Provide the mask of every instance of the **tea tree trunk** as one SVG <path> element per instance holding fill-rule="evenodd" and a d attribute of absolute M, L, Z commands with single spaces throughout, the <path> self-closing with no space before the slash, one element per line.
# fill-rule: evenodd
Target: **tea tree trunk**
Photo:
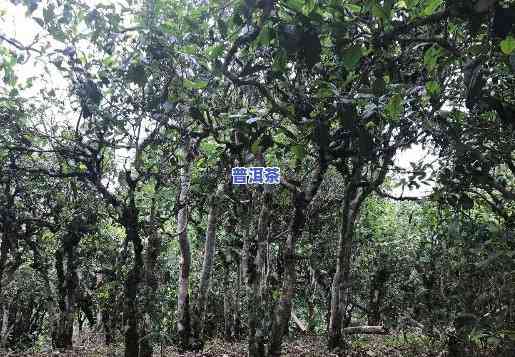
<path fill-rule="evenodd" d="M 199 290 L 196 303 L 196 319 L 198 326 L 194 329 L 202 342 L 203 339 L 203 335 L 205 323 L 205 318 L 207 301 L 207 297 L 213 265 L 215 252 L 216 240 L 216 230 L 218 218 L 219 204 L 219 200 L 222 193 L 224 185 L 220 183 L 215 193 L 211 198 L 207 221 L 207 228 L 205 242 L 203 262 L 199 286 Z"/>
<path fill-rule="evenodd" d="M 191 260 L 191 255 L 187 229 L 188 223 L 188 216 L 189 212 L 187 202 L 189 196 L 189 192 L 191 176 L 191 163 L 187 162 L 181 170 L 179 202 L 180 208 L 177 217 L 177 225 L 179 241 L 180 255 L 179 277 L 176 315 L 177 323 L 177 332 L 179 336 L 179 342 L 181 349 L 186 350 L 191 349 L 191 342 L 192 333 L 190 315 L 189 279 Z"/>
<path fill-rule="evenodd" d="M 342 216 L 339 236 L 336 271 L 334 275 L 331 290 L 330 320 L 329 325 L 329 338 L 328 343 L 331 350 L 339 347 L 343 347 L 342 330 L 350 321 L 350 316 L 348 316 L 346 310 L 349 303 L 350 285 L 351 287 L 350 274 L 352 248 L 352 244 L 354 229 L 354 225 L 357 218 L 360 206 L 364 198 L 362 190 L 353 184 L 349 184 L 345 192 L 345 196 L 341 214 Z"/>

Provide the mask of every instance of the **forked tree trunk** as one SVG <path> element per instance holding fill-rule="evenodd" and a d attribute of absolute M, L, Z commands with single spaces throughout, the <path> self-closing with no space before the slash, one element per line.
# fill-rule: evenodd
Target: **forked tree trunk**
<path fill-rule="evenodd" d="M 187 202 L 189 195 L 191 176 L 191 162 L 185 162 L 184 166 L 181 170 L 180 180 L 179 207 L 177 218 L 177 224 L 180 252 L 179 280 L 178 285 L 177 306 L 176 317 L 177 331 L 179 338 L 179 347 L 184 350 L 189 350 L 192 348 L 191 343 L 192 331 L 190 313 L 189 279 L 191 260 L 191 255 L 187 229 L 188 225 L 188 218 L 189 212 Z"/>

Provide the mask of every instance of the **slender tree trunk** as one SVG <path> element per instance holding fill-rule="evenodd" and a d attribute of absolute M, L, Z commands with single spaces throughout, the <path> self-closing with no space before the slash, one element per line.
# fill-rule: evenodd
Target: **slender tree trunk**
<path fill-rule="evenodd" d="M 310 276 L 311 280 L 311 291 L 307 303 L 307 309 L 308 331 L 310 333 L 314 333 L 316 328 L 315 313 L 317 286 L 316 278 L 314 269 L 309 267 Z"/>
<path fill-rule="evenodd" d="M 270 249 L 269 244 L 272 233 L 272 226 L 271 222 L 270 222 L 267 233 L 265 241 L 261 242 L 261 252 L 257 252 L 262 254 L 261 263 L 261 280 L 259 288 L 259 296 L 262 304 L 266 306 L 268 302 L 267 300 L 269 292 L 270 266 Z M 266 220 L 271 221 L 269 218 Z"/>
<path fill-rule="evenodd" d="M 162 240 L 157 227 L 157 219 L 156 196 L 160 187 L 159 180 L 155 187 L 155 192 L 152 201 L 150 216 L 152 226 L 155 230 L 149 235 L 145 259 L 145 310 L 143 318 L 143 326 L 142 330 L 146 336 L 141 340 L 140 353 L 140 357 L 151 357 L 153 352 L 152 340 L 151 336 L 152 332 L 152 326 L 153 322 L 160 322 L 160 317 L 158 316 L 157 295 L 159 288 L 159 266 L 158 262 L 161 249 Z"/>
<path fill-rule="evenodd" d="M 331 290 L 331 300 L 328 344 L 330 349 L 344 347 L 344 342 L 342 338 L 342 330 L 350 321 L 350 316 L 346 316 L 347 312 L 346 310 L 349 303 L 351 282 L 350 279 L 350 273 L 352 250 L 352 244 L 354 229 L 354 225 L 358 215 L 360 206 L 363 201 L 364 197 L 362 189 L 357 187 L 353 183 L 349 183 L 345 192 L 345 196 L 341 214 L 342 216 L 339 238 L 337 262 L 336 271 L 334 275 Z"/>
<path fill-rule="evenodd" d="M 9 245 L 8 234 L 6 233 L 0 233 L 0 286 L 0 293 L 2 290 L 3 275 L 5 268 L 5 266 L 7 261 L 9 249 Z"/>
<path fill-rule="evenodd" d="M 31 241 L 31 247 L 33 251 L 33 256 L 35 269 L 40 273 L 42 280 L 44 284 L 46 295 L 46 303 L 44 307 L 48 315 L 49 325 L 51 332 L 53 342 L 53 333 L 57 330 L 58 318 L 58 309 L 56 299 L 57 294 L 55 288 L 51 282 L 49 278 L 48 269 L 46 262 L 39 252 L 35 243 Z"/>
<path fill-rule="evenodd" d="M 102 330 L 103 328 L 104 313 L 103 310 L 99 303 L 99 305 L 96 312 L 96 329 L 98 330 Z M 96 280 L 95 278 L 96 283 L 96 287 L 102 286 L 104 278 L 103 273 L 99 272 L 95 274 L 96 276 Z"/>
<path fill-rule="evenodd" d="M 248 297 L 250 306 L 252 310 L 252 317 L 249 311 L 249 356 L 262 356 L 265 350 L 264 341 L 266 320 L 265 322 L 266 313 L 264 304 L 263 287 L 263 281 L 265 273 L 266 249 L 270 216 L 271 196 L 271 190 L 269 186 L 264 186 L 260 212 L 257 225 L 257 232 L 256 251 L 253 264 L 252 263 L 253 270 L 252 279 L 249 279 L 249 293 Z"/>
<path fill-rule="evenodd" d="M 134 196 L 134 187 L 129 191 L 130 205 L 124 209 L 123 221 L 128 241 L 133 243 L 134 257 L 133 265 L 128 273 L 125 283 L 125 305 L 124 309 L 125 333 L 125 357 L 141 357 L 140 350 L 141 339 L 145 337 L 141 332 L 142 309 L 139 302 L 140 288 L 143 275 L 144 266 L 143 257 L 143 245 L 139 234 L 138 211 L 136 208 Z"/>
<path fill-rule="evenodd" d="M 180 183 L 179 204 L 180 208 L 177 217 L 177 225 L 181 258 L 180 259 L 179 276 L 176 317 L 180 348 L 184 350 L 189 350 L 192 348 L 191 344 L 192 330 L 190 316 L 189 278 L 191 261 L 191 255 L 187 229 L 188 225 L 188 218 L 189 212 L 187 202 L 189 196 L 189 192 L 191 176 L 191 162 L 186 162 L 181 170 Z"/>
<path fill-rule="evenodd" d="M 4 348 L 7 342 L 8 333 L 8 318 L 9 316 L 8 311 L 7 302 L 1 294 L 0 296 L 0 305 L 2 309 L 2 322 L 0 332 L 0 348 Z M 0 287 L 0 294 L 2 293 L 3 271 L 4 273 L 5 265 L 7 260 L 7 256 L 9 249 L 7 234 L 0 232 Z"/>
<path fill-rule="evenodd" d="M 224 294 L 224 304 L 223 308 L 224 314 L 224 340 L 229 341 L 232 339 L 233 323 L 233 319 L 232 310 L 233 302 L 232 300 L 233 292 L 230 285 L 230 270 L 227 262 L 224 267 L 224 276 L 223 280 Z"/>
<path fill-rule="evenodd" d="M 239 263 L 238 266 L 235 284 L 234 293 L 235 298 L 233 302 L 234 308 L 233 322 L 232 337 L 237 340 L 241 334 L 241 307 L 240 302 L 241 298 L 241 277 L 242 273 L 241 263 Z"/>
<path fill-rule="evenodd" d="M 9 308 L 7 303 L 3 302 L 1 306 L 2 306 L 2 318 L 0 328 L 0 349 L 2 349 L 6 347 L 8 338 L 9 336 Z"/>
<path fill-rule="evenodd" d="M 283 337 L 287 333 L 289 321 L 291 315 L 292 301 L 295 291 L 296 275 L 295 252 L 296 241 L 301 237 L 305 222 L 305 210 L 307 203 L 304 192 L 297 192 L 294 198 L 294 210 L 292 219 L 290 223 L 288 236 L 286 241 L 284 253 L 284 269 L 282 286 L 280 298 L 275 308 L 272 324 L 272 329 L 270 339 L 269 356 L 280 356 Z"/>
<path fill-rule="evenodd" d="M 258 293 L 259 280 L 258 271 L 256 264 L 256 244 L 252 241 L 250 228 L 249 230 L 248 228 L 244 240 L 243 249 L 244 253 L 242 259 L 245 261 L 243 266 L 246 286 L 247 306 L 248 341 L 249 357 L 264 356 L 263 331 L 259 329 L 260 322 L 259 318 Z M 249 215 L 249 226 L 251 226 L 252 219 Z"/>
<path fill-rule="evenodd" d="M 269 356 L 280 356 L 281 352 L 283 337 L 287 334 L 292 310 L 292 301 L 295 293 L 296 277 L 296 244 L 302 235 L 306 221 L 306 208 L 313 200 L 323 180 L 327 167 L 326 155 L 323 148 L 319 148 L 319 157 L 318 166 L 314 171 L 310 182 L 305 192 L 297 186 L 286 183 L 286 185 L 293 193 L 293 214 L 289 225 L 287 238 L 285 244 L 283 254 L 284 268 L 282 276 L 282 281 L 281 294 L 279 300 L 276 304 L 273 314 L 269 348 L 267 352 Z"/>
<path fill-rule="evenodd" d="M 205 321 L 205 317 L 207 305 L 207 297 L 214 260 L 216 241 L 216 230 L 218 218 L 219 204 L 219 200 L 224 188 L 224 184 L 222 181 L 218 186 L 215 194 L 211 197 L 211 201 L 209 207 L 204 252 L 203 262 L 199 286 L 199 290 L 196 303 L 196 321 L 198 321 L 198 325 L 195 329 L 201 343 L 203 345 L 203 340 Z"/>
<path fill-rule="evenodd" d="M 55 348 L 64 350 L 73 348 L 73 326 L 75 318 L 77 314 L 77 307 L 79 291 L 79 276 L 77 271 L 78 265 L 78 247 L 82 233 L 81 232 L 85 223 L 78 217 L 69 225 L 67 234 L 63 237 L 60 248 L 56 251 L 55 258 L 55 263 L 58 281 L 59 307 L 59 316 L 53 338 L 53 343 Z"/>

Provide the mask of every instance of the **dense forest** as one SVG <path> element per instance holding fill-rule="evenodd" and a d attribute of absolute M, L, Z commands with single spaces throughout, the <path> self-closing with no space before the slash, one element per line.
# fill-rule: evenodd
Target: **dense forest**
<path fill-rule="evenodd" d="M 8 356 L 49 355 L 146 357 L 155 356 L 486 356 L 515 357 L 515 1 L 487 0 L 0 0 L 0 354 Z M 278 168 L 279 182 L 236 184 L 235 169 Z"/>

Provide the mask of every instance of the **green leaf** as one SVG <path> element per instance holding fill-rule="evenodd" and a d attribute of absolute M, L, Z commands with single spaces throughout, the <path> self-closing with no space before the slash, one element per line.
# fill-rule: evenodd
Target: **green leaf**
<path fill-rule="evenodd" d="M 443 2 L 443 0 L 428 0 L 426 1 L 425 2 L 425 6 L 420 15 L 424 17 L 432 15 L 442 4 Z"/>
<path fill-rule="evenodd" d="M 370 121 L 366 123 L 365 128 L 368 130 L 372 130 L 376 128 L 377 127 L 375 123 L 372 121 Z"/>
<path fill-rule="evenodd" d="M 306 153 L 305 146 L 303 145 L 298 144 L 293 146 L 292 146 L 291 150 L 293 153 L 297 161 L 300 161 L 305 157 Z"/>
<path fill-rule="evenodd" d="M 258 36 L 256 40 L 256 44 L 259 46 L 264 46 L 269 45 L 272 40 L 273 36 L 272 29 L 269 27 L 264 27 L 263 29 Z M 222 46 L 224 45 L 219 45 Z"/>
<path fill-rule="evenodd" d="M 261 147 L 260 142 L 261 141 L 257 140 L 252 144 L 250 149 L 253 154 L 256 155 L 261 151 Z"/>
<path fill-rule="evenodd" d="M 308 16 L 315 8 L 316 4 L 315 0 L 306 0 L 303 6 L 302 7 L 302 13 L 306 16 Z"/>
<path fill-rule="evenodd" d="M 500 44 L 501 49 L 504 54 L 508 55 L 513 54 L 511 53 L 515 51 L 515 38 L 511 35 L 505 38 Z"/>
<path fill-rule="evenodd" d="M 437 67 L 438 61 L 442 54 L 442 50 L 439 46 L 433 45 L 427 50 L 426 51 L 424 55 L 424 64 L 429 72 L 431 72 Z"/>
<path fill-rule="evenodd" d="M 434 81 L 430 81 L 426 83 L 426 90 L 429 96 L 433 97 L 438 96 L 441 92 L 441 88 L 438 82 Z"/>
<path fill-rule="evenodd" d="M 199 50 L 198 46 L 197 46 L 193 44 L 189 44 L 181 48 L 181 52 L 185 53 L 186 54 L 193 55 L 197 54 Z"/>
<path fill-rule="evenodd" d="M 293 10 L 299 12 L 303 12 L 303 8 L 305 5 L 303 0 L 287 0 L 286 3 L 287 6 Z"/>
<path fill-rule="evenodd" d="M 388 103 L 385 107 L 385 113 L 388 119 L 392 120 L 393 121 L 398 121 L 404 109 L 403 104 L 403 99 L 401 95 L 397 94 L 395 95 L 389 99 Z"/>
<path fill-rule="evenodd" d="M 210 47 L 207 51 L 208 57 L 211 59 L 215 59 L 221 57 L 223 53 L 224 49 L 224 45 L 221 44 Z"/>
<path fill-rule="evenodd" d="M 392 15 L 392 10 L 395 3 L 395 0 L 385 0 L 384 3 L 383 8 L 386 14 L 388 20 L 390 20 Z"/>
<path fill-rule="evenodd" d="M 198 80 L 196 81 L 185 80 L 184 82 L 184 86 L 189 89 L 203 89 L 207 87 L 208 83 L 207 81 Z"/>
<path fill-rule="evenodd" d="M 16 88 L 12 88 L 9 93 L 9 97 L 13 98 L 17 96 L 18 96 L 19 92 L 20 91 Z"/>
<path fill-rule="evenodd" d="M 356 4 L 345 4 L 344 7 L 348 9 L 350 11 L 354 13 L 358 13 L 361 12 L 362 8 L 362 7 Z"/>
<path fill-rule="evenodd" d="M 385 20 L 387 19 L 387 15 L 384 9 L 379 4 L 377 0 L 374 0 L 370 2 L 371 11 L 373 16 L 383 20 Z"/>
<path fill-rule="evenodd" d="M 334 94 L 334 93 L 330 86 L 326 85 L 324 85 L 320 87 L 316 93 L 316 96 L 319 98 L 329 98 L 335 95 Z"/>
<path fill-rule="evenodd" d="M 287 59 L 287 57 L 285 51 L 279 51 L 274 55 L 272 65 L 272 70 L 278 72 L 282 72 L 286 71 Z"/>
<path fill-rule="evenodd" d="M 114 65 L 115 63 L 115 58 L 112 56 L 107 56 L 102 59 L 102 62 L 105 66 L 110 67 Z"/>
<path fill-rule="evenodd" d="M 348 71 L 353 71 L 363 55 L 362 49 L 361 47 L 356 45 L 357 46 L 352 46 L 348 48 L 343 51 L 343 63 L 345 67 Z"/>

